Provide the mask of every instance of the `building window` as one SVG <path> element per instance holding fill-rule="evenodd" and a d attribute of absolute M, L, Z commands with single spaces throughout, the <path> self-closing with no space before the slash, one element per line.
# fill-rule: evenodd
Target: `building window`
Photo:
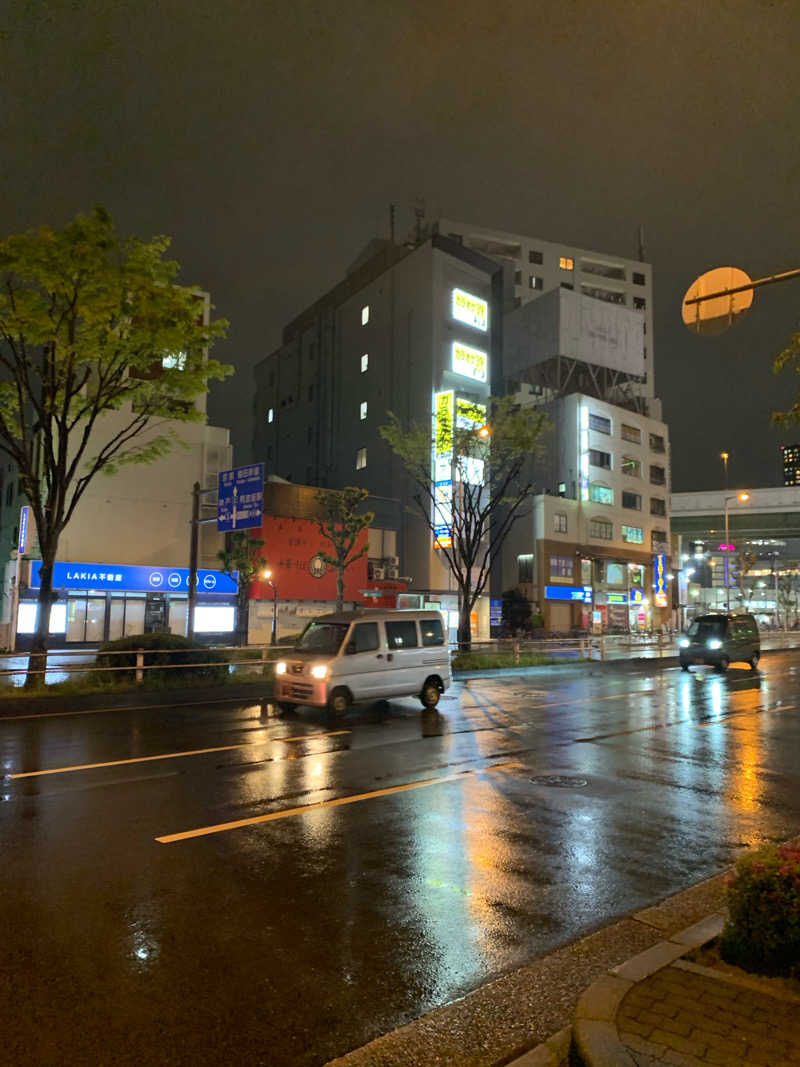
<path fill-rule="evenodd" d="M 517 556 L 518 570 L 518 583 L 533 583 L 533 564 L 534 558 L 533 554 L 525 554 Z"/>
<path fill-rule="evenodd" d="M 590 429 L 606 434 L 611 435 L 612 427 L 610 418 L 595 414 L 589 414 L 589 423 Z"/>
<path fill-rule="evenodd" d="M 621 426 L 621 437 L 625 440 L 633 443 L 640 444 L 641 442 L 641 430 L 623 423 Z"/>
<path fill-rule="evenodd" d="M 568 290 L 572 290 L 575 288 L 574 287 L 573 283 L 567 282 L 563 282 L 563 280 L 560 284 L 561 288 L 563 288 Z"/>
<path fill-rule="evenodd" d="M 581 291 L 584 295 L 607 302 L 619 305 L 624 305 L 626 301 L 624 292 L 602 288 L 603 287 L 593 286 L 583 283 L 581 286 Z"/>
<path fill-rule="evenodd" d="M 650 480 L 651 484 L 662 485 L 662 486 L 666 484 L 666 473 L 665 468 L 657 465 L 650 465 Z"/>
<path fill-rule="evenodd" d="M 623 524 L 621 528 L 623 541 L 630 543 L 639 544 L 643 543 L 643 530 L 639 527 L 629 526 Z"/>
<path fill-rule="evenodd" d="M 650 433 L 649 436 L 649 446 L 651 451 L 663 453 L 665 450 L 665 442 L 663 436 Z"/>
<path fill-rule="evenodd" d="M 356 455 L 356 461 L 355 466 L 356 470 L 360 470 L 366 468 L 367 464 L 367 450 L 365 446 L 357 450 Z"/>
<path fill-rule="evenodd" d="M 543 278 L 539 276 L 529 275 L 529 288 L 533 290 L 543 290 Z"/>
<path fill-rule="evenodd" d="M 533 264 L 543 264 L 543 254 L 541 251 L 531 250 L 529 252 L 529 262 Z"/>
<path fill-rule="evenodd" d="M 274 408 L 270 407 L 267 414 L 267 419 L 268 423 L 272 423 L 274 420 Z"/>
<path fill-rule="evenodd" d="M 568 531 L 567 517 L 566 513 L 558 512 L 554 514 L 554 531 L 557 533 L 567 533 Z"/>
<path fill-rule="evenodd" d="M 621 461 L 621 469 L 623 474 L 632 477 L 641 477 L 642 471 L 642 465 L 640 461 L 631 457 L 623 457 Z"/>
<path fill-rule="evenodd" d="M 574 268 L 574 258 L 566 256 L 561 256 L 559 259 L 559 265 L 560 269 L 565 270 L 572 271 Z"/>
<path fill-rule="evenodd" d="M 656 498 L 651 498 L 650 503 L 650 511 L 651 515 L 662 516 L 666 516 L 666 504 L 664 499 Z"/>
<path fill-rule="evenodd" d="M 643 297 L 633 296 L 633 305 L 634 309 L 642 310 L 646 310 L 646 299 Z"/>
<path fill-rule="evenodd" d="M 611 279 L 624 281 L 626 276 L 625 268 L 620 266 L 586 260 L 582 260 L 580 265 L 582 272 Z"/>
<path fill-rule="evenodd" d="M 623 491 L 622 496 L 622 507 L 628 509 L 641 510 L 641 495 L 630 491 Z"/>
<path fill-rule="evenodd" d="M 653 530 L 651 533 L 651 548 L 652 552 L 657 553 L 666 552 L 668 548 L 666 532 L 661 530 Z"/>
<path fill-rule="evenodd" d="M 639 272 L 633 272 L 632 276 L 632 280 L 634 284 L 639 285 L 646 285 L 646 279 L 644 274 Z"/>
<path fill-rule="evenodd" d="M 367 400 L 360 403 L 360 418 L 362 421 L 367 419 L 368 404 Z"/>
<path fill-rule="evenodd" d="M 514 275 L 514 286 L 521 286 L 521 270 L 515 270 Z"/>
<path fill-rule="evenodd" d="M 591 519 L 589 529 L 590 537 L 598 539 L 609 540 L 613 539 L 613 527 L 611 522 L 599 519 Z"/>
<path fill-rule="evenodd" d="M 607 469 L 611 469 L 611 454 L 607 452 L 594 449 L 589 449 L 589 460 L 590 464 L 596 467 Z"/>
<path fill-rule="evenodd" d="M 571 581 L 573 576 L 573 558 L 568 556 L 550 556 L 550 578 L 562 580 Z"/>
<path fill-rule="evenodd" d="M 369 357 L 368 353 L 364 353 L 361 357 L 361 373 L 365 373 L 368 369 L 369 361 Z"/>
<path fill-rule="evenodd" d="M 589 499 L 594 502 L 611 505 L 614 503 L 614 496 L 613 489 L 604 485 L 594 483 L 590 485 L 589 494 Z"/>
<path fill-rule="evenodd" d="M 362 307 L 361 314 L 361 323 L 363 327 L 368 324 L 370 316 L 370 305 L 366 305 Z"/>

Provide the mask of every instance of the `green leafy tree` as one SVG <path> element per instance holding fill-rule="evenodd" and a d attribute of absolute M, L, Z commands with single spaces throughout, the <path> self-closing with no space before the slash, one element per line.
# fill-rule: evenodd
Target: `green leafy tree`
<path fill-rule="evenodd" d="M 317 524 L 322 534 L 332 545 L 332 552 L 328 554 L 320 553 L 325 563 L 337 570 L 337 599 L 336 610 L 342 612 L 344 603 L 344 575 L 347 568 L 368 552 L 367 543 L 357 550 L 356 546 L 362 532 L 371 525 L 375 515 L 371 512 L 361 512 L 360 508 L 369 495 L 366 489 L 355 487 L 346 487 L 339 491 L 321 490 L 314 495 L 321 512 Z"/>
<path fill-rule="evenodd" d="M 786 371 L 795 376 L 795 385 L 797 386 L 797 378 L 800 374 L 800 330 L 793 334 L 789 345 L 776 356 L 773 362 L 773 373 L 778 374 Z M 773 412 L 772 419 L 776 424 L 784 426 L 800 423 L 800 387 L 796 387 L 794 391 L 794 402 L 786 411 Z"/>
<path fill-rule="evenodd" d="M 450 493 L 443 499 L 434 470 L 430 424 L 410 424 L 406 429 L 391 411 L 388 423 L 379 429 L 382 436 L 398 456 L 416 487 L 414 500 L 459 591 L 458 644 L 463 651 L 471 647 L 470 615 L 486 587 L 492 566 L 532 490 L 529 460 L 540 446 L 540 438 L 548 424 L 544 413 L 533 407 L 520 407 L 511 396 L 487 400 L 488 420 L 481 405 L 473 405 L 473 413 L 463 407 L 456 420 L 437 419 L 436 453 L 450 453 Z M 450 528 L 451 535 L 437 539 L 437 528 Z"/>
<path fill-rule="evenodd" d="M 108 213 L 100 207 L 59 230 L 44 227 L 0 240 L 0 448 L 15 464 L 35 521 L 41 556 L 37 622 L 26 685 L 36 684 L 46 661 L 50 609 L 53 602 L 52 574 L 60 537 L 90 483 L 100 473 L 111 475 L 128 463 L 150 463 L 167 453 L 179 439 L 176 423 L 204 420 L 194 401 L 207 389 L 208 379 L 221 379 L 233 369 L 209 358 L 208 346 L 225 332 L 225 320 L 203 324 L 203 293 L 177 284 L 178 264 L 164 258 L 171 241 L 163 236 L 147 241 L 119 236 Z"/>
<path fill-rule="evenodd" d="M 250 586 L 267 564 L 260 551 L 264 545 L 264 540 L 250 536 L 247 531 L 237 531 L 228 535 L 226 548 L 217 553 L 217 557 L 220 561 L 224 572 L 230 574 L 238 572 L 237 607 L 237 645 L 247 645 L 248 636 Z"/>

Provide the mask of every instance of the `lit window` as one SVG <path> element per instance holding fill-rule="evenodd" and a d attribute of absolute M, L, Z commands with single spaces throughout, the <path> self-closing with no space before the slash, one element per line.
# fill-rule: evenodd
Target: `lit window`
<path fill-rule="evenodd" d="M 642 528 L 622 524 L 621 528 L 623 541 L 630 543 L 639 544 L 643 543 L 643 532 Z"/>
<path fill-rule="evenodd" d="M 594 502 L 613 505 L 614 501 L 614 494 L 612 488 L 604 485 L 593 483 L 590 487 L 589 499 Z"/>
<path fill-rule="evenodd" d="M 361 372 L 363 373 L 368 370 L 369 360 L 369 355 L 366 353 L 364 353 L 361 358 Z"/>
<path fill-rule="evenodd" d="M 574 269 L 574 260 L 572 257 L 562 256 L 559 259 L 559 267 L 564 270 L 570 270 L 570 271 Z"/>
<path fill-rule="evenodd" d="M 540 276 L 529 275 L 529 288 L 536 290 L 543 290 L 543 278 Z"/>
<path fill-rule="evenodd" d="M 363 422 L 367 417 L 368 405 L 367 401 L 363 401 L 360 405 L 360 418 Z"/>
<path fill-rule="evenodd" d="M 356 458 L 356 465 L 355 463 L 356 470 L 360 470 L 366 468 L 367 464 L 367 449 L 365 447 L 357 449 Z"/>
<path fill-rule="evenodd" d="M 267 418 L 268 423 L 272 423 L 274 420 L 274 410 L 272 407 L 268 409 Z"/>
<path fill-rule="evenodd" d="M 370 310 L 369 304 L 362 307 L 361 314 L 361 322 L 362 326 L 366 325 L 369 322 Z"/>
<path fill-rule="evenodd" d="M 181 351 L 176 353 L 171 353 L 165 354 L 162 358 L 162 367 L 165 369 L 185 370 L 187 356 L 185 351 Z"/>

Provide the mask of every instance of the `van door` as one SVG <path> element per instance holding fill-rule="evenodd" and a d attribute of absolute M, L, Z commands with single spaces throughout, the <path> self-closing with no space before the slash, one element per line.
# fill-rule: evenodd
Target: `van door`
<path fill-rule="evenodd" d="M 386 684 L 384 696 L 416 694 L 420 692 L 424 681 L 420 647 L 416 620 L 410 619 L 384 621 L 386 636 L 388 669 L 386 673 Z"/>
<path fill-rule="evenodd" d="M 378 622 L 354 622 L 346 642 L 340 661 L 340 669 L 343 673 L 341 677 L 336 677 L 336 684 L 348 685 L 355 701 L 373 698 L 380 695 L 380 690 L 385 681 L 387 669 L 386 650 L 382 642 Z"/>

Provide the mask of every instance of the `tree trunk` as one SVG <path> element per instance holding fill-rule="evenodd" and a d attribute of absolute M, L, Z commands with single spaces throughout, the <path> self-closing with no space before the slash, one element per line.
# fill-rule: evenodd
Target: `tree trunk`
<path fill-rule="evenodd" d="M 337 592 L 337 598 L 336 609 L 340 614 L 344 609 L 344 567 L 340 565 L 337 569 L 337 582 L 336 586 Z"/>
<path fill-rule="evenodd" d="M 46 675 L 42 673 L 47 665 L 47 654 L 49 635 L 50 610 L 55 598 L 52 587 L 53 568 L 54 560 L 45 560 L 45 554 L 43 549 L 40 573 L 40 584 L 37 607 L 37 625 L 33 638 L 25 684 L 25 688 L 32 688 L 45 684 Z M 12 620 L 12 625 L 16 625 L 16 620 Z"/>
<path fill-rule="evenodd" d="M 248 642 L 249 602 L 249 584 L 245 584 L 243 589 L 240 578 L 240 587 L 238 591 L 237 622 L 237 630 L 236 641 L 238 646 L 246 646 Z"/>
<path fill-rule="evenodd" d="M 460 590 L 459 595 L 459 621 L 457 631 L 458 650 L 461 652 L 469 652 L 471 649 L 471 623 L 470 616 L 469 597 L 464 590 Z"/>

